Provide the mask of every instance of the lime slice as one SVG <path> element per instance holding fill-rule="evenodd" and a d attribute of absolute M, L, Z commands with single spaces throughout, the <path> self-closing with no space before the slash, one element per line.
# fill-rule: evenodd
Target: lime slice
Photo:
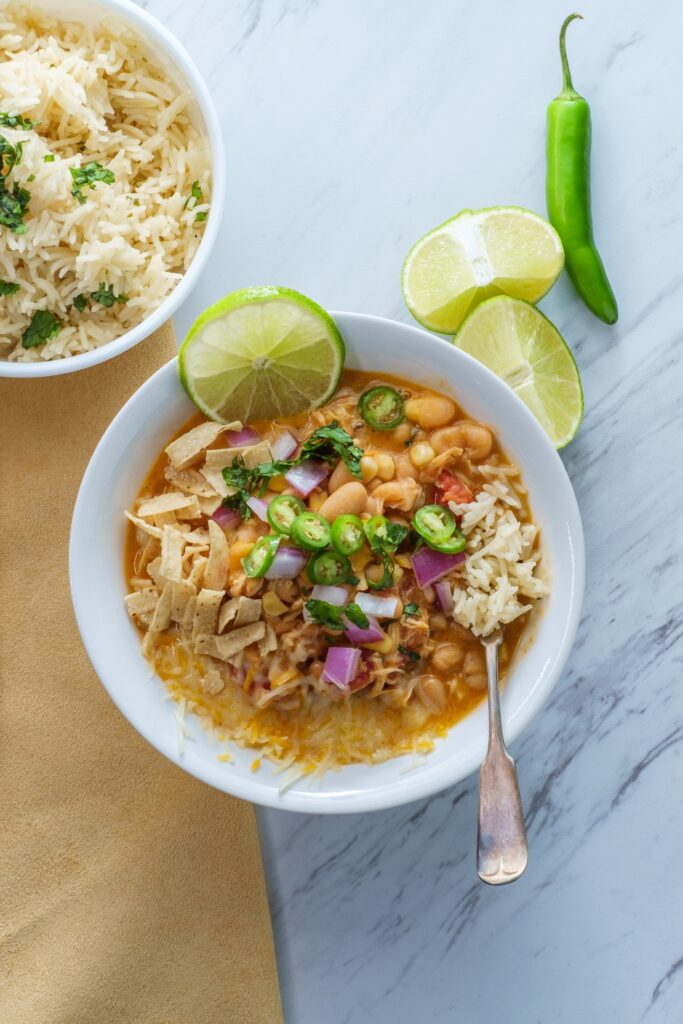
<path fill-rule="evenodd" d="M 191 328 L 179 352 L 180 380 L 189 397 L 206 416 L 220 422 L 238 420 L 245 422 L 291 415 L 322 404 L 335 392 L 343 368 L 345 349 L 343 340 L 332 318 L 316 303 L 293 290 L 277 287 L 246 288 L 232 293 L 202 313 Z"/>
<path fill-rule="evenodd" d="M 405 261 L 402 278 L 404 298 L 412 315 L 427 329 L 449 334 L 455 333 L 469 311 L 486 298 L 501 294 L 536 302 L 548 291 L 562 270 L 564 254 L 559 235 L 547 221 L 529 210 L 516 207 L 495 207 L 476 211 L 466 210 L 427 234 L 413 246 Z"/>
<path fill-rule="evenodd" d="M 535 415 L 557 448 L 562 448 L 574 438 L 582 419 L 584 404 L 580 376 L 571 351 L 553 324 L 538 310 L 527 302 L 499 295 L 484 302 L 470 314 L 453 340 L 457 347 L 473 356 L 488 367 L 510 386 Z"/>

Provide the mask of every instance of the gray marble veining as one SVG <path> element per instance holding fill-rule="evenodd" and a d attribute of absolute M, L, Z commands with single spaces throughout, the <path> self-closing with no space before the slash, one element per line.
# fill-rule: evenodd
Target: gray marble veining
<path fill-rule="evenodd" d="M 425 802 L 373 815 L 318 819 L 269 811 L 260 816 L 287 1024 L 490 1024 L 501 1019 L 511 1024 L 679 1024 L 683 1019 L 683 761 L 681 503 L 683 496 L 683 270 L 683 126 L 681 122 L 683 6 L 622 0 L 585 0 L 569 41 L 575 84 L 591 101 L 594 121 L 594 198 L 596 233 L 621 306 L 619 324 L 608 329 L 584 310 L 563 278 L 541 305 L 573 346 L 585 386 L 586 416 L 579 436 L 563 456 L 577 493 L 586 529 L 588 574 L 583 620 L 568 668 L 548 704 L 514 748 L 531 839 L 529 872 L 512 888 L 491 890 L 479 884 L 475 873 L 476 785 L 474 778 Z M 223 235 L 204 279 L 176 318 L 181 335 L 202 308 L 238 285 L 273 282 L 297 287 L 330 308 L 368 311 L 409 321 L 398 283 L 403 256 L 415 238 L 464 207 L 516 202 L 544 212 L 544 109 L 561 85 L 555 38 L 566 3 L 360 0 L 196 0 L 192 4 L 147 0 L 143 3 L 184 41 L 208 80 L 223 124 L 230 182 Z"/>

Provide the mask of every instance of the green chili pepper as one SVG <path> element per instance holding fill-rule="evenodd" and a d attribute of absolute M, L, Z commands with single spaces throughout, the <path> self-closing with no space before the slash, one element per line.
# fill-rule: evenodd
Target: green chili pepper
<path fill-rule="evenodd" d="M 335 551 L 326 551 L 311 559 L 307 568 L 308 577 L 314 583 L 322 585 L 334 585 L 346 581 L 351 572 L 351 566 L 347 556 Z"/>
<path fill-rule="evenodd" d="M 441 553 L 452 554 L 456 554 L 461 552 L 466 548 L 467 540 L 460 531 L 456 529 L 452 535 L 446 539 L 438 542 L 428 542 L 429 547 Z"/>
<path fill-rule="evenodd" d="M 371 548 L 375 553 L 394 553 L 408 534 L 407 528 L 398 523 L 391 522 L 384 515 L 375 515 L 363 523 L 365 535 Z"/>
<path fill-rule="evenodd" d="M 290 530 L 291 539 L 298 545 L 306 550 L 317 551 L 324 549 L 329 545 L 331 538 L 331 533 L 329 524 L 325 518 L 316 512 L 305 511 L 296 516 L 292 524 Z"/>
<path fill-rule="evenodd" d="M 267 511 L 267 519 L 270 525 L 277 533 L 289 536 L 293 522 L 297 516 L 305 511 L 305 505 L 300 499 L 293 495 L 279 495 L 270 502 Z"/>
<path fill-rule="evenodd" d="M 259 538 L 248 554 L 241 560 L 245 574 L 250 578 L 261 578 L 266 573 L 273 561 L 280 542 L 280 536 L 271 535 Z"/>
<path fill-rule="evenodd" d="M 350 555 L 355 553 L 363 546 L 365 539 L 362 519 L 354 515 L 345 514 L 337 517 L 331 526 L 331 541 L 336 550 L 344 555 Z"/>
<path fill-rule="evenodd" d="M 591 114 L 588 102 L 574 90 L 566 52 L 566 30 L 571 21 L 582 16 L 574 13 L 565 19 L 560 32 L 560 52 L 563 74 L 562 92 L 549 104 L 547 118 L 547 172 L 546 191 L 549 219 L 559 234 L 564 248 L 567 270 L 582 300 L 595 315 L 608 324 L 614 324 L 618 317 L 617 303 L 601 259 L 593 239 L 590 193 Z"/>
<path fill-rule="evenodd" d="M 390 430 L 401 424 L 404 419 L 404 402 L 400 394 L 393 388 L 386 386 L 378 386 L 368 390 L 361 395 L 358 405 L 359 412 L 367 424 L 374 429 L 381 430 Z"/>
<path fill-rule="evenodd" d="M 454 534 L 456 527 L 456 521 L 454 515 L 446 507 L 436 504 L 424 506 L 418 509 L 413 518 L 412 524 L 417 533 L 431 546 L 447 541 Z"/>

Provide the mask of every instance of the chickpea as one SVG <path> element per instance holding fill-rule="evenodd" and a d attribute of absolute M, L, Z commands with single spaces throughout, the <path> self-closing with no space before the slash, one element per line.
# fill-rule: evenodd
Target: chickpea
<path fill-rule="evenodd" d="M 382 481 L 389 481 L 395 476 L 395 465 L 393 457 L 387 453 L 377 453 L 374 457 L 378 467 L 377 474 Z"/>
<path fill-rule="evenodd" d="M 465 656 L 465 652 L 461 645 L 451 642 L 447 642 L 438 645 L 431 658 L 431 663 L 435 671 L 445 673 L 454 671 L 459 668 L 463 661 Z"/>
<path fill-rule="evenodd" d="M 435 455 L 435 449 L 428 443 L 419 443 L 413 445 L 410 451 L 409 456 L 411 461 L 416 468 L 422 468 L 428 465 L 433 459 Z"/>
<path fill-rule="evenodd" d="M 364 485 L 356 480 L 344 484 L 332 494 L 328 496 L 319 509 L 320 514 L 330 522 L 334 521 L 339 515 L 346 514 L 359 515 L 365 510 L 368 497 L 368 493 Z"/>
<path fill-rule="evenodd" d="M 472 460 L 478 461 L 487 457 L 491 452 L 493 445 L 493 437 L 490 430 L 481 424 L 470 421 L 460 421 L 460 422 L 433 432 L 430 439 L 432 447 L 438 455 L 453 447 L 458 447 L 463 449 Z"/>
<path fill-rule="evenodd" d="M 403 479 L 407 477 L 417 480 L 418 476 L 418 471 L 409 458 L 401 457 L 396 462 L 396 474 L 399 479 Z"/>
<path fill-rule="evenodd" d="M 429 710 L 436 713 L 444 709 L 447 702 L 447 694 L 445 686 L 441 680 L 434 676 L 422 676 L 416 687 L 416 694 L 423 705 Z"/>
<path fill-rule="evenodd" d="M 487 676 L 483 653 L 473 650 L 471 650 L 466 653 L 464 661 L 463 670 L 465 681 L 469 687 L 478 690 L 484 690 L 487 686 Z"/>
<path fill-rule="evenodd" d="M 370 482 L 378 473 L 378 464 L 373 456 L 365 455 L 361 457 L 360 464 L 361 475 L 364 483 Z"/>
<path fill-rule="evenodd" d="M 433 631 L 438 631 L 443 630 L 448 626 L 448 621 L 442 613 L 435 613 L 430 616 L 430 626 Z"/>
<path fill-rule="evenodd" d="M 340 461 L 330 476 L 328 483 L 328 489 L 330 493 L 333 493 L 343 485 L 356 479 L 347 467 L 343 461 Z"/>
<path fill-rule="evenodd" d="M 443 396 L 435 395 L 423 395 L 425 396 L 409 399 L 405 405 L 405 413 L 408 419 L 416 423 L 425 430 L 430 430 L 447 425 L 454 418 L 456 410 L 455 404 L 449 399 Z"/>

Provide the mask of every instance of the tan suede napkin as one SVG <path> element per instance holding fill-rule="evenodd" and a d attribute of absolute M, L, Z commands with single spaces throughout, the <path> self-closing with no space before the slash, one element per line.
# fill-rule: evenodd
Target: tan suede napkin
<path fill-rule="evenodd" d="M 147 745 L 114 707 L 92 670 L 80 642 L 69 596 L 67 561 L 70 520 L 80 480 L 99 437 L 131 393 L 176 351 L 169 325 L 131 351 L 103 365 L 65 376 L 34 381 L 0 380 L 0 506 L 2 518 L 0 574 L 0 1020 L 20 1024 L 272 1024 L 282 1021 L 270 922 L 253 808 L 194 780 Z"/>

